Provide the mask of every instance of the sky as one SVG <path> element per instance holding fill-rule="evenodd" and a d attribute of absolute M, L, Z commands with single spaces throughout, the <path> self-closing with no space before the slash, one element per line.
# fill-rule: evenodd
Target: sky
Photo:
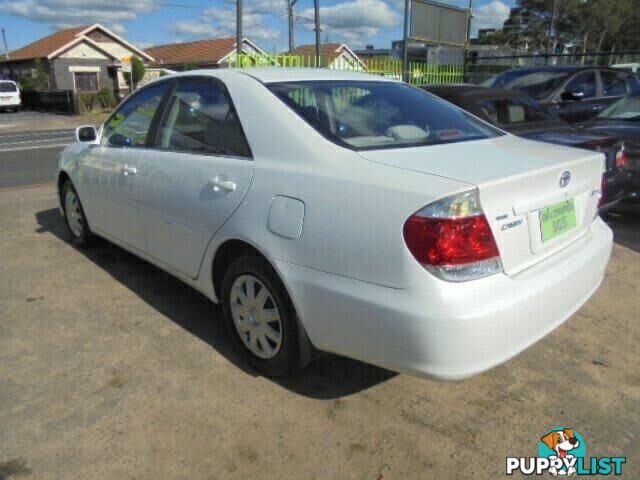
<path fill-rule="evenodd" d="M 161 44 L 224 36 L 235 36 L 235 0 L 0 0 L 0 27 L 5 29 L 9 50 L 16 49 L 59 29 L 77 25 L 101 23 L 140 48 Z M 320 0 L 321 9 L 322 41 L 343 42 L 356 49 L 372 44 L 379 48 L 390 48 L 391 42 L 402 38 L 402 31 L 404 0 Z M 243 0 L 244 36 L 250 38 L 267 51 L 286 51 L 288 43 L 288 31 L 286 13 L 286 0 Z M 473 0 L 474 18 L 472 22 L 472 37 L 481 28 L 500 27 L 509 14 L 509 10 L 516 0 Z M 298 0 L 295 6 L 296 24 L 296 45 L 314 43 L 313 20 L 313 0 Z M 468 0 L 446 0 L 445 3 L 468 7 Z"/>

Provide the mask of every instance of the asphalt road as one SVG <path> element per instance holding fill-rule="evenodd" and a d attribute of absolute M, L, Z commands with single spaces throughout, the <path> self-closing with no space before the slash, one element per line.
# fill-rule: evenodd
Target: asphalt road
<path fill-rule="evenodd" d="M 69 129 L 47 131 L 0 134 L 0 189 L 24 186 L 53 181 L 58 154 L 64 147 L 72 142 L 74 137 L 74 131 Z"/>

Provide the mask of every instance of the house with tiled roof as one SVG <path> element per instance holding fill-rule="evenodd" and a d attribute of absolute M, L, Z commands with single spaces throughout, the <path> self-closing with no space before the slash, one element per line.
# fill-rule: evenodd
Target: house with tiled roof
<path fill-rule="evenodd" d="M 146 53 L 155 60 L 148 62 L 148 66 L 154 68 L 163 68 L 180 71 L 188 67 L 209 68 L 218 68 L 226 66 L 235 58 L 236 50 L 236 37 L 228 37 L 224 38 L 215 38 L 156 46 L 145 49 Z M 244 54 L 265 55 L 268 54 L 255 43 L 247 38 L 243 38 L 242 50 Z"/>
<path fill-rule="evenodd" d="M 37 64 L 39 62 L 48 74 L 49 90 L 71 90 L 75 92 L 93 92 L 105 88 L 112 88 L 116 94 L 123 94 L 129 91 L 123 75 L 123 61 L 135 55 L 148 63 L 154 60 L 151 56 L 100 24 L 94 24 L 70 28 L 56 32 L 21 48 L 9 52 L 9 58 L 0 58 L 0 74 L 5 74 L 18 81 L 22 78 L 33 74 Z"/>
<path fill-rule="evenodd" d="M 345 43 L 325 43 L 320 45 L 320 66 L 331 69 L 363 70 L 366 68 L 361 59 Z M 316 54 L 316 45 L 301 45 L 286 53 L 289 55 L 302 56 L 304 57 L 315 58 Z"/>

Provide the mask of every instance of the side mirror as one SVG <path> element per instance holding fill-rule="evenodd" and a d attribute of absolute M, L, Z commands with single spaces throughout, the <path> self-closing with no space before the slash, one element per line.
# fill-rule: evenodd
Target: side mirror
<path fill-rule="evenodd" d="M 76 128 L 75 137 L 76 137 L 76 141 L 84 143 L 88 143 L 96 141 L 98 136 L 96 128 L 93 126 L 82 126 Z"/>
<path fill-rule="evenodd" d="M 129 147 L 133 146 L 133 140 L 129 137 L 120 133 L 114 133 L 109 137 L 108 142 L 110 146 L 123 147 Z"/>
<path fill-rule="evenodd" d="M 583 99 L 584 97 L 584 92 L 582 91 L 566 91 L 561 94 L 561 99 L 564 101 L 579 101 Z"/>

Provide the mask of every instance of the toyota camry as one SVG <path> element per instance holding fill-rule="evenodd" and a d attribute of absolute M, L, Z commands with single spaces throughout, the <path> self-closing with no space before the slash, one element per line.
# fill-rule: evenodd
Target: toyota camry
<path fill-rule="evenodd" d="M 319 351 L 333 352 L 398 371 L 443 379 L 466 378 L 506 361 L 562 324 L 591 296 L 601 283 L 612 247 L 612 232 L 597 215 L 605 157 L 600 153 L 531 141 L 510 135 L 429 94 L 401 82 L 356 72 L 276 68 L 240 70 L 228 69 L 193 71 L 160 78 L 137 90 L 120 105 L 100 128 L 80 127 L 75 142 L 59 156 L 57 182 L 61 209 L 74 244 L 87 247 L 95 236 L 103 237 L 165 270 L 221 305 L 233 344 L 259 372 L 273 376 L 285 375 L 309 363 Z"/>

